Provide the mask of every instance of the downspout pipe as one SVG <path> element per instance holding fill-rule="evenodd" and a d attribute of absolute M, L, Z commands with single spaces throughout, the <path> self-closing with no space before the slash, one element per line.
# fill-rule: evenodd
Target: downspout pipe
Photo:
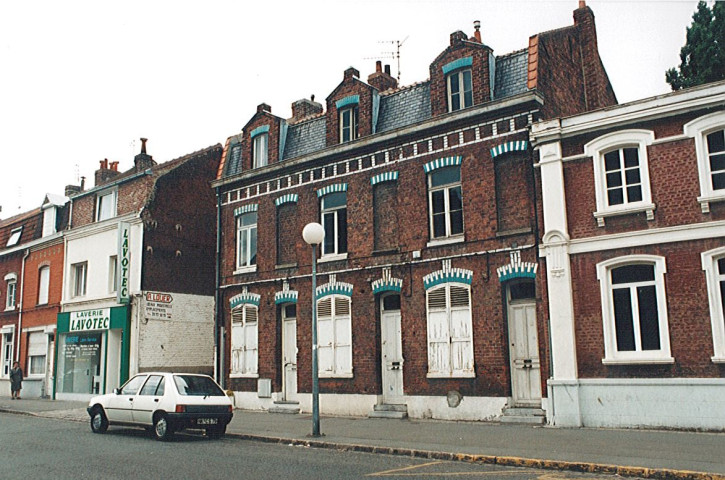
<path fill-rule="evenodd" d="M 30 253 L 29 249 L 25 249 L 22 263 L 20 279 L 20 287 L 18 307 L 18 318 L 17 341 L 17 346 L 16 350 L 15 361 L 20 362 L 20 347 L 21 343 L 20 341 L 22 329 L 23 300 L 24 284 L 24 276 L 26 261 Z M 28 368 L 26 365 L 26 369 Z"/>
<path fill-rule="evenodd" d="M 222 331 L 223 327 L 223 320 L 221 306 L 221 203 L 221 198 L 220 187 L 215 187 L 217 201 L 216 216 L 216 243 L 215 266 L 215 319 L 214 323 L 215 327 L 214 340 L 215 362 L 214 366 L 215 370 L 215 378 L 222 388 L 226 388 L 223 370 L 224 362 L 224 348 Z"/>

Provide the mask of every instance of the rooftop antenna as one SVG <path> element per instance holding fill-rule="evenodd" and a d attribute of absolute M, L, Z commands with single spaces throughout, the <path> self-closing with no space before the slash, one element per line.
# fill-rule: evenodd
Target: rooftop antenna
<path fill-rule="evenodd" d="M 375 59 L 388 58 L 396 60 L 397 64 L 397 79 L 399 83 L 401 78 L 400 61 L 400 49 L 410 36 L 406 36 L 402 41 L 398 40 L 392 40 L 380 41 L 377 43 L 392 44 L 395 46 L 395 51 L 387 51 L 381 52 L 381 56 L 377 57 L 366 57 L 366 59 Z"/>
<path fill-rule="evenodd" d="M 77 162 L 74 166 L 74 183 L 77 184 L 80 180 L 79 164 Z"/>

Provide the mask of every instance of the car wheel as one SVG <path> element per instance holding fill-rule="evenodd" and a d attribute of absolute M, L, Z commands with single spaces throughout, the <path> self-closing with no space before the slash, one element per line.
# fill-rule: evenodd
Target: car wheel
<path fill-rule="evenodd" d="M 96 407 L 93 411 L 90 422 L 91 430 L 95 433 L 101 434 L 107 431 L 109 423 L 105 414 L 101 407 Z"/>
<path fill-rule="evenodd" d="M 217 439 L 221 437 L 225 434 L 226 429 L 226 425 L 218 425 L 220 426 L 210 427 L 205 430 L 206 435 L 211 439 Z"/>
<path fill-rule="evenodd" d="M 165 414 L 159 414 L 156 418 L 154 422 L 153 432 L 157 440 L 164 441 L 169 440 L 173 435 L 173 429 L 171 424 Z"/>

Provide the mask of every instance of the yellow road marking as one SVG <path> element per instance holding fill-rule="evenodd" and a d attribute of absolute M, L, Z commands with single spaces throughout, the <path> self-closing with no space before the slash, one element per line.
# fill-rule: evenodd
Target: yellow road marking
<path fill-rule="evenodd" d="M 508 474 L 521 474 L 521 470 L 504 470 L 477 472 L 434 472 L 426 473 L 417 471 L 412 473 L 411 470 L 418 470 L 419 468 L 445 463 L 442 461 L 436 461 L 417 465 L 413 465 L 405 467 L 367 474 L 366 477 L 385 476 L 413 476 L 417 477 L 432 476 L 453 476 L 476 475 L 482 476 Z M 564 480 L 563 477 L 552 477 L 549 479 L 541 479 L 544 480 Z"/>
<path fill-rule="evenodd" d="M 423 464 L 417 465 L 413 465 L 406 467 L 395 469 L 369 474 L 367 476 L 381 475 L 385 475 L 398 472 L 406 471 L 423 467 L 433 465 L 444 463 L 441 461 L 434 461 L 436 462 L 431 462 Z"/>

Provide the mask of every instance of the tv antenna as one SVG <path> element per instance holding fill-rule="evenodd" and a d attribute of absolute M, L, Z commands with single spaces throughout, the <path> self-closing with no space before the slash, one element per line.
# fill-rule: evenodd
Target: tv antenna
<path fill-rule="evenodd" d="M 406 36 L 402 41 L 398 40 L 394 40 L 380 41 L 377 43 L 391 44 L 395 47 L 395 51 L 387 51 L 381 52 L 381 56 L 377 57 L 368 57 L 365 59 L 373 59 L 388 58 L 396 60 L 397 66 L 397 79 L 399 83 L 401 77 L 400 64 L 400 49 L 409 37 L 410 36 Z"/>

